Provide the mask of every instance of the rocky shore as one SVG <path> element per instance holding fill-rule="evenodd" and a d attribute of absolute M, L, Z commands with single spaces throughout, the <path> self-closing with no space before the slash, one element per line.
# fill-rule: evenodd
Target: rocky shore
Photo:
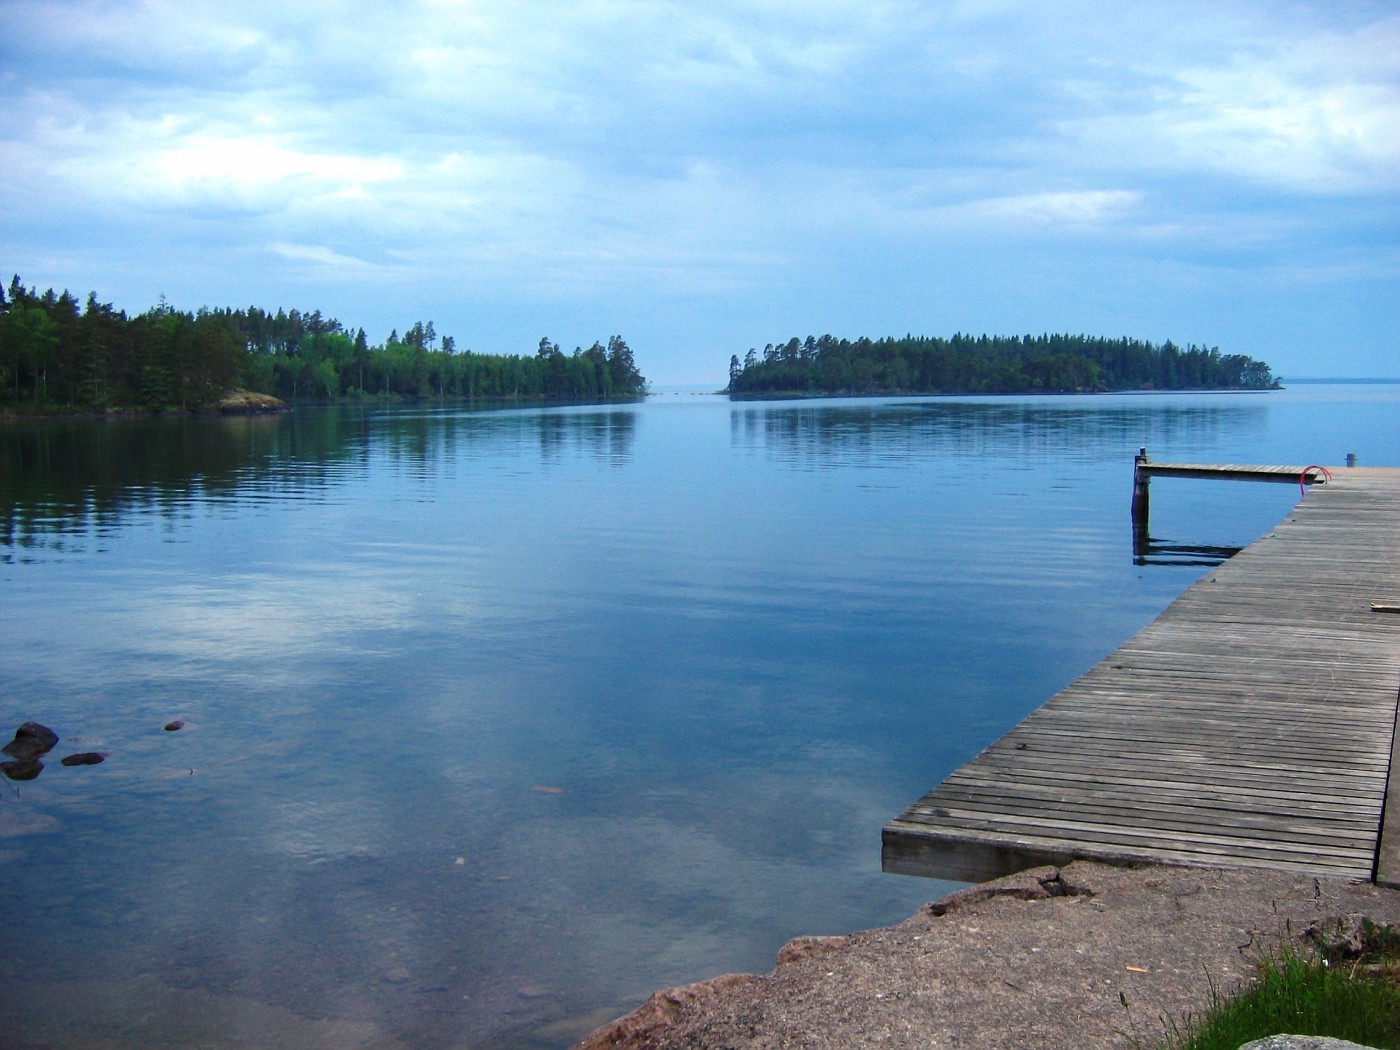
<path fill-rule="evenodd" d="M 1379 923 L 1400 923 L 1400 891 L 1279 872 L 1151 866 L 1123 868 L 1078 861 L 1061 869 L 1039 868 L 966 889 L 927 906 L 900 925 L 838 937 L 798 938 L 779 951 L 776 969 L 765 975 L 732 974 L 656 993 L 638 1009 L 589 1035 L 574 1050 L 690 1050 L 726 1048 L 830 1050 L 858 1047 L 1001 1050 L 1131 1049 L 1156 1046 L 1173 1023 L 1208 1006 L 1212 987 L 1228 992 L 1252 978 L 1257 960 L 1349 917 L 1364 915 Z"/>
<path fill-rule="evenodd" d="M 271 395 L 242 390 L 233 390 L 211 406 L 213 410 L 225 415 L 254 415 L 280 413 L 290 411 L 290 406 L 285 402 Z"/>

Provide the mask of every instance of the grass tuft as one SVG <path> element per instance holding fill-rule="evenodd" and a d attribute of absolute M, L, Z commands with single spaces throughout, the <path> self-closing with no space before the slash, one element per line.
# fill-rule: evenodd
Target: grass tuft
<path fill-rule="evenodd" d="M 1400 935 L 1393 927 L 1371 928 L 1381 935 L 1372 942 L 1380 948 L 1363 959 L 1328 958 L 1327 952 L 1311 956 L 1286 948 L 1279 957 L 1261 962 L 1259 983 L 1239 995 L 1226 998 L 1212 985 L 1210 1008 L 1199 1017 L 1188 1016 L 1182 1025 L 1171 1022 L 1168 1045 L 1176 1050 L 1236 1050 L 1245 1043 L 1277 1034 L 1328 1036 L 1386 1050 L 1400 1050 Z"/>

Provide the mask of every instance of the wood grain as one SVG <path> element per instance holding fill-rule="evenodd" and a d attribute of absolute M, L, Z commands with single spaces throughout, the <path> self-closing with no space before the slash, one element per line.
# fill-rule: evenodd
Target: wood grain
<path fill-rule="evenodd" d="M 1073 857 L 1285 869 L 1400 885 L 1400 792 L 1390 779 L 1400 755 L 1396 723 L 1400 684 L 1400 617 L 1375 612 L 1400 596 L 1400 468 L 1332 468 L 1332 481 L 1316 484 L 1273 532 L 1206 574 L 1155 620 L 884 828 L 883 865 L 887 871 L 979 882 L 1036 863 L 1062 863 Z M 1297 482 L 1303 467 L 1147 463 L 1153 476 L 1240 477 Z"/>

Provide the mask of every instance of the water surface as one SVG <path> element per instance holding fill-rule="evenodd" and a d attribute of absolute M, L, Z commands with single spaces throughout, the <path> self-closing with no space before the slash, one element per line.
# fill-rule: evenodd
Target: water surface
<path fill-rule="evenodd" d="M 1294 486 L 1156 480 L 1149 557 L 1135 557 L 1128 512 L 1133 452 L 1145 444 L 1157 459 L 1248 462 L 1400 464 L 1400 387 L 1323 387 L 1269 394 L 932 399 L 766 403 L 674 394 L 627 406 L 480 411 L 451 407 L 300 410 L 289 418 L 18 424 L 0 429 L 0 730 L 37 719 L 63 736 L 37 780 L 0 782 L 0 1025 L 22 1045 L 560 1047 L 661 987 L 735 970 L 765 971 L 785 939 L 896 922 L 949 885 L 879 873 L 880 825 L 1143 625 L 1200 574 L 1212 548 L 1240 547 L 1274 526 L 1299 497 Z M 105 751 L 102 766 L 60 767 L 62 754 Z"/>

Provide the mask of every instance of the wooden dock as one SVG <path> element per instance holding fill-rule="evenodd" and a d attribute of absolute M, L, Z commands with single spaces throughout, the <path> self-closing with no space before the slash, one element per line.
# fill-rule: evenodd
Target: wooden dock
<path fill-rule="evenodd" d="M 1261 481 L 1294 484 L 1312 484 L 1317 481 L 1325 481 L 1322 467 L 1315 465 L 1306 467 L 1235 464 L 1157 463 L 1147 459 L 1135 465 L 1138 474 L 1149 478 L 1159 477 L 1195 478 L 1244 481 Z"/>
<path fill-rule="evenodd" d="M 1191 478 L 1242 481 L 1257 481 L 1298 484 L 1301 493 L 1305 490 L 1305 486 L 1330 479 L 1330 472 L 1320 465 L 1286 466 L 1235 464 L 1160 463 L 1152 462 L 1147 449 L 1143 447 L 1135 458 L 1131 509 L 1134 526 L 1142 535 L 1146 533 L 1150 511 L 1150 482 L 1153 477 Z M 1355 456 L 1348 455 L 1348 468 L 1355 466 Z"/>
<path fill-rule="evenodd" d="M 1333 468 L 1328 483 L 1315 485 L 1277 529 L 1209 572 L 1148 626 L 884 828 L 883 864 L 885 871 L 977 882 L 1031 866 L 1080 858 L 1284 869 L 1400 885 L 1400 737 L 1396 727 L 1400 684 L 1400 615 L 1387 610 L 1400 607 L 1400 469 Z"/>

